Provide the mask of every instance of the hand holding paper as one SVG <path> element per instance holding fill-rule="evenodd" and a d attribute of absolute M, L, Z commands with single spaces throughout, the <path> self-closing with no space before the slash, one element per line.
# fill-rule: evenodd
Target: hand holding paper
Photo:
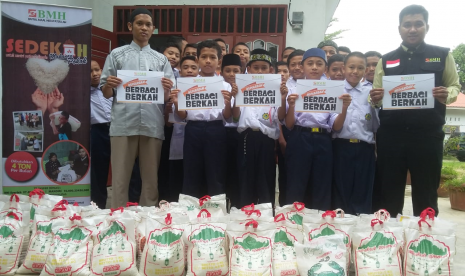
<path fill-rule="evenodd" d="M 449 92 L 446 87 L 441 86 L 439 87 L 434 87 L 432 91 L 433 91 L 433 97 L 439 101 L 440 103 L 445 104 L 448 97 Z"/>
<path fill-rule="evenodd" d="M 384 88 L 378 88 L 370 90 L 370 94 L 371 100 L 373 104 L 377 104 L 383 99 L 384 93 Z"/>
<path fill-rule="evenodd" d="M 165 94 L 168 90 L 169 92 L 173 86 L 173 82 L 170 79 L 166 78 L 163 77 L 162 80 L 162 85 L 165 91 Z"/>
<path fill-rule="evenodd" d="M 231 92 L 231 96 L 235 98 L 238 92 L 238 88 L 236 84 L 234 82 L 231 86 L 232 88 Z"/>
<path fill-rule="evenodd" d="M 118 78 L 114 76 L 109 76 L 107 79 L 106 86 L 110 87 L 110 88 L 114 89 L 123 82 L 122 79 Z"/>
<path fill-rule="evenodd" d="M 298 98 L 298 95 L 296 94 L 292 94 L 288 96 L 287 101 L 288 101 L 289 107 L 295 107 L 295 103 Z"/>
<path fill-rule="evenodd" d="M 284 100 L 287 98 L 288 93 L 288 89 L 285 81 L 283 80 L 281 83 L 280 91 L 281 93 L 281 99 Z"/>
<path fill-rule="evenodd" d="M 221 90 L 221 92 L 223 95 L 225 106 L 229 106 L 228 105 L 230 106 L 231 95 L 229 91 L 225 90 Z"/>
<path fill-rule="evenodd" d="M 347 109 L 351 103 L 352 97 L 351 98 L 350 94 L 346 93 L 342 95 L 338 98 L 343 100 L 343 109 L 347 110 Z"/>

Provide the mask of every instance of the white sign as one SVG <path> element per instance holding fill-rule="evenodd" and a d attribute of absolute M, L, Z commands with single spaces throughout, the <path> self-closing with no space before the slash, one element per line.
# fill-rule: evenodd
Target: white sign
<path fill-rule="evenodd" d="M 432 89 L 434 88 L 434 74 L 417 74 L 415 75 L 407 75 L 383 76 L 383 86 L 384 90 L 383 105 L 383 109 L 387 110 L 404 109 L 419 109 L 434 108 L 434 101 Z"/>
<path fill-rule="evenodd" d="M 343 100 L 338 98 L 344 93 L 344 85 L 343 81 L 327 80 L 310 80 L 298 79 L 297 82 L 296 91 L 299 96 L 296 101 L 295 110 L 297 112 L 305 112 L 328 113 L 342 113 Z"/>
<path fill-rule="evenodd" d="M 5 2 L 1 3 L 2 15 L 13 20 L 36 26 L 51 27 L 59 28 L 60 27 L 67 28 L 91 23 L 92 19 L 92 14 L 89 9 L 79 8 L 74 8 L 55 5 L 41 5 L 25 3 L 10 3 Z"/>
<path fill-rule="evenodd" d="M 236 106 L 281 106 L 281 95 L 280 91 L 281 79 L 281 74 L 236 74 L 236 83 L 238 87 L 238 92 L 235 99 L 236 103 Z"/>
<path fill-rule="evenodd" d="M 180 91 L 178 94 L 178 106 L 179 110 L 188 110 L 211 109 L 224 109 L 224 99 L 221 91 L 225 90 L 222 77 L 198 77 L 194 78 L 188 77 L 190 78 L 177 78 L 177 87 Z"/>
<path fill-rule="evenodd" d="M 118 78 L 122 79 L 122 84 L 117 87 L 117 103 L 147 103 L 164 104 L 164 91 L 161 80 L 164 75 L 164 72 L 146 71 L 118 70 L 117 73 Z"/>

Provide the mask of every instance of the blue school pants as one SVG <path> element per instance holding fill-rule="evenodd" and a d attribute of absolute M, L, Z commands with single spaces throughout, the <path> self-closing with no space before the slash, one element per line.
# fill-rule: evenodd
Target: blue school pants
<path fill-rule="evenodd" d="M 276 153 L 278 158 L 278 169 L 279 173 L 278 177 L 279 189 L 279 197 L 278 201 L 280 205 L 280 206 L 284 206 L 286 201 L 287 179 L 287 172 L 285 156 L 282 152 L 280 145 L 278 141 L 276 149 Z M 283 125 L 282 130 L 284 138 L 287 142 L 289 134 L 290 131 L 284 126 Z"/>
<path fill-rule="evenodd" d="M 287 185 L 286 204 L 291 204 L 295 202 L 303 202 L 307 208 L 316 209 L 325 211 L 331 209 L 331 196 L 332 174 L 333 166 L 332 143 L 330 134 L 325 130 L 322 132 L 312 132 L 312 128 L 306 128 L 299 126 L 295 126 L 290 132 L 287 144 L 285 156 L 287 165 Z"/>
<path fill-rule="evenodd" d="M 182 190 L 184 194 L 199 198 L 205 195 L 216 195 L 225 193 L 226 149 L 226 131 L 222 120 L 216 120 L 214 121 L 188 121 L 185 130 L 185 135 L 183 151 L 184 163 L 184 173 L 183 186 Z"/>
<path fill-rule="evenodd" d="M 238 206 L 239 191 L 238 186 L 239 182 L 238 178 L 237 163 L 237 151 L 239 138 L 239 134 L 236 127 L 225 127 L 226 133 L 227 134 L 226 153 L 227 158 L 226 165 L 226 194 L 229 199 L 232 206 Z"/>
<path fill-rule="evenodd" d="M 276 165 L 274 147 L 275 149 L 275 140 L 262 133 L 260 130 L 253 130 L 249 128 L 239 134 L 239 143 L 237 149 L 237 166 L 239 178 L 239 196 L 237 208 L 241 208 L 246 205 L 262 203 L 272 203 L 274 208 L 275 198 Z"/>
<path fill-rule="evenodd" d="M 375 145 L 361 141 L 358 143 L 351 143 L 349 139 L 333 139 L 333 161 L 334 165 L 333 178 L 333 186 L 332 195 L 333 209 L 342 208 L 346 213 L 354 215 L 371 213 L 372 209 L 372 200 L 375 170 Z"/>

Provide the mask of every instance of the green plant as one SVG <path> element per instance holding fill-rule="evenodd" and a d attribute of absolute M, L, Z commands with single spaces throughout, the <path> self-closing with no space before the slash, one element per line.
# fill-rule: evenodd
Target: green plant
<path fill-rule="evenodd" d="M 444 154 L 448 154 L 449 152 L 457 150 L 457 145 L 459 144 L 461 136 L 455 136 L 455 137 L 451 137 L 445 142 L 443 152 Z"/>
<path fill-rule="evenodd" d="M 456 191 L 465 192 L 465 177 L 461 177 L 463 178 L 455 178 L 446 180 L 443 186 L 444 186 L 444 188 L 448 190 L 452 190 Z"/>
<path fill-rule="evenodd" d="M 441 176 L 448 177 L 456 178 L 454 177 L 458 176 L 458 172 L 453 168 L 449 166 L 443 166 L 441 170 Z"/>

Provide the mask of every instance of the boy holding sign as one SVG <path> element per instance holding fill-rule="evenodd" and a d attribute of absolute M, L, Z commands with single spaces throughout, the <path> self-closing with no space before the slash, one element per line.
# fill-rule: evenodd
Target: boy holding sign
<path fill-rule="evenodd" d="M 233 113 L 234 120 L 238 120 L 239 143 L 237 149 L 239 184 L 240 197 L 236 207 L 240 208 L 251 203 L 266 203 L 271 202 L 274 206 L 275 196 L 275 179 L 276 169 L 274 149 L 275 147 L 275 141 L 279 136 L 279 129 L 278 112 L 282 111 L 284 118 L 285 110 L 286 98 L 288 90 L 284 81 L 281 81 L 280 89 L 281 99 L 281 107 L 277 108 L 274 106 L 252 106 L 236 107 L 236 101 L 234 102 Z M 272 71 L 272 60 L 270 55 L 266 50 L 260 49 L 255 49 L 251 53 L 247 68 L 248 74 L 270 74 Z M 233 90 L 232 94 L 235 98 L 239 90 L 251 85 L 249 84 L 244 87 L 238 87 L 238 90 Z M 265 83 L 262 79 L 261 83 Z M 254 85 L 257 85 L 258 80 Z"/>
<path fill-rule="evenodd" d="M 112 198 L 112 208 L 125 206 L 128 200 L 128 191 L 130 179 L 135 159 L 139 156 L 140 167 L 142 179 L 142 189 L 140 200 L 141 206 L 155 206 L 158 202 L 158 177 L 157 173 L 164 136 L 163 104 L 124 103 L 113 100 L 111 124 L 110 128 L 112 176 L 113 193 Z M 122 80 L 116 76 L 118 70 L 152 71 L 157 72 L 163 72 L 162 84 L 164 89 L 164 100 L 167 101 L 174 79 L 171 66 L 166 57 L 150 48 L 149 40 L 155 28 L 151 12 L 144 8 L 137 8 L 131 14 L 128 24 L 128 29 L 133 33 L 133 40 L 131 44 L 114 49 L 107 57 L 101 76 L 100 86 L 105 98 L 117 97 L 116 88 L 122 84 Z"/>
<path fill-rule="evenodd" d="M 347 110 L 346 119 L 341 130 L 333 133 L 333 158 L 334 166 L 333 181 L 334 185 L 333 190 L 333 207 L 343 209 L 346 213 L 353 214 L 365 214 L 371 212 L 373 187 L 375 171 L 375 145 L 374 135 L 379 125 L 375 108 L 371 107 L 367 100 L 371 88 L 364 85 L 360 82 L 364 75 L 367 67 L 366 57 L 361 52 L 352 52 L 345 58 L 343 71 L 345 76 L 344 87 L 345 92 L 352 96 L 352 101 Z"/>
<path fill-rule="evenodd" d="M 299 112 L 295 112 L 296 102 L 300 96 L 296 93 L 296 89 L 291 89 L 288 98 L 288 109 L 285 118 L 286 127 L 291 130 L 288 140 L 285 156 L 287 165 L 287 174 L 288 172 L 286 203 L 291 204 L 296 201 L 305 203 L 308 208 L 323 210 L 329 210 L 331 207 L 331 196 L 333 157 L 331 135 L 331 131 L 341 131 L 351 99 L 350 94 L 343 94 L 338 98 L 343 101 L 342 114 L 330 113 L 321 113 Z M 327 69 L 327 64 L 325 51 L 315 48 L 306 51 L 302 59 L 303 71 L 306 79 L 315 80 L 320 80 Z"/>
<path fill-rule="evenodd" d="M 220 94 L 215 94 L 220 91 L 209 91 L 208 86 L 207 79 L 215 76 L 216 71 L 219 61 L 222 58 L 220 46 L 214 41 L 208 40 L 200 43 L 197 50 L 200 72 L 199 77 L 204 77 L 201 79 L 193 78 L 193 82 L 198 81 L 200 87 L 191 87 L 183 92 L 180 84 L 185 82 L 182 77 L 178 79 L 178 89 L 172 91 L 171 96 L 176 109 L 174 113 L 176 121 L 188 120 L 185 128 L 184 145 L 183 149 L 184 165 L 183 194 L 200 198 L 206 194 L 215 195 L 225 193 L 226 149 L 226 133 L 223 122 L 231 117 L 231 111 L 230 94 L 231 86 L 222 80 L 223 88 Z M 180 97 L 186 102 L 187 96 L 193 97 L 203 93 L 187 93 L 189 90 L 205 88 L 209 95 L 222 95 L 224 99 L 224 105 L 223 109 L 201 108 L 197 110 L 180 110 Z"/>
<path fill-rule="evenodd" d="M 239 134 L 237 130 L 238 124 L 237 120 L 232 122 L 226 122 L 225 127 L 227 135 L 227 158 L 226 181 L 226 192 L 232 206 L 238 206 L 238 200 L 240 197 L 238 189 L 237 158 L 236 159 L 239 138 Z M 222 58 L 221 70 L 221 74 L 226 82 L 231 85 L 232 89 L 231 91 L 237 91 L 236 78 L 236 74 L 240 74 L 242 63 L 239 55 L 235 54 L 227 54 Z M 232 99 L 233 102 L 236 99 Z"/>

